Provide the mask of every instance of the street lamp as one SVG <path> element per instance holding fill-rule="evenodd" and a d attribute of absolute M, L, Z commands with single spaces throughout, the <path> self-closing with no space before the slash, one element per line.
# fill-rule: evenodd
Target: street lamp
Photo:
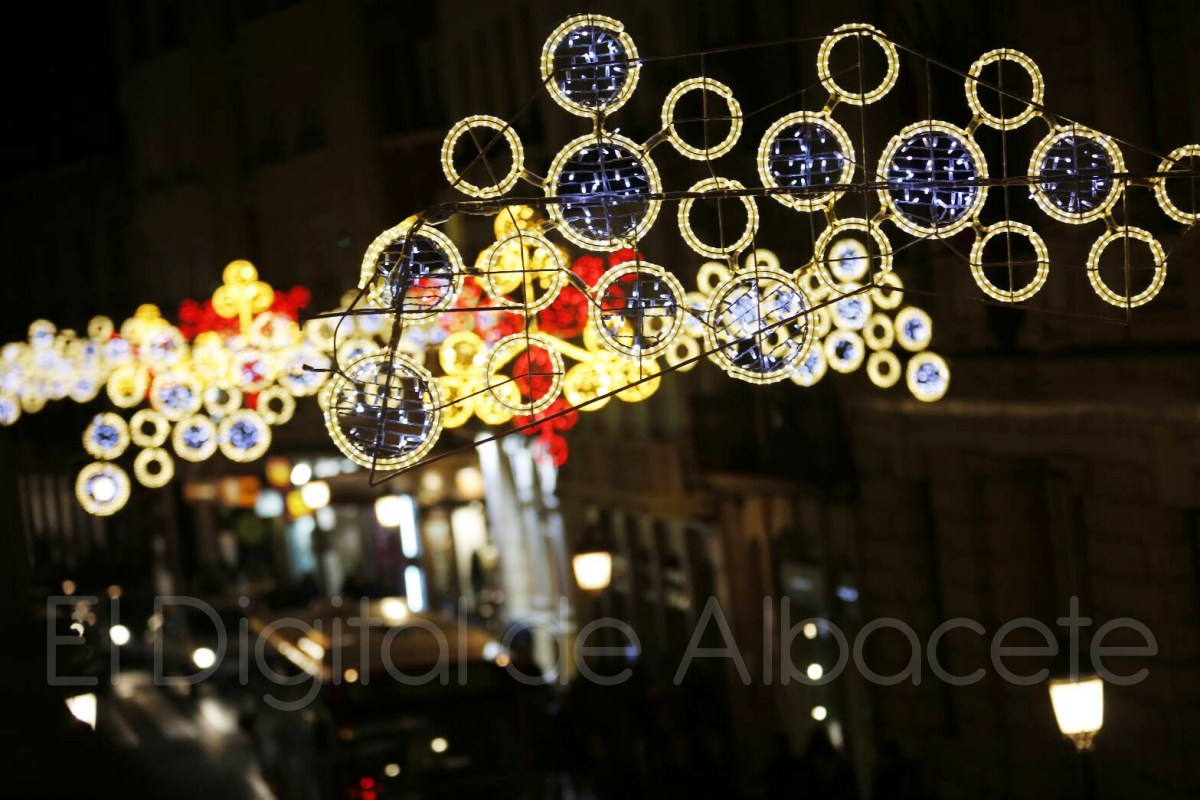
<path fill-rule="evenodd" d="M 598 592 L 607 588 L 611 584 L 612 568 L 612 553 L 599 549 L 595 549 L 577 553 L 572 560 L 573 571 L 579 588 L 588 592 Z"/>
<path fill-rule="evenodd" d="M 589 509 L 586 526 L 576 554 L 572 560 L 572 567 L 577 584 L 582 591 L 596 593 L 602 591 L 610 585 L 612 576 L 612 553 L 601 545 L 599 533 L 598 516 L 594 510 Z"/>
<path fill-rule="evenodd" d="M 1094 747 L 1094 738 L 1103 725 L 1104 711 L 1104 681 L 1097 675 L 1086 675 L 1073 678 L 1052 679 L 1049 683 L 1049 691 L 1054 712 L 1061 733 L 1072 741 L 1079 752 L 1090 752 Z"/>
<path fill-rule="evenodd" d="M 1079 771 L 1080 797 L 1086 800 L 1094 800 L 1097 796 L 1097 785 L 1093 755 L 1095 738 L 1103 725 L 1104 717 L 1104 680 L 1092 671 L 1081 672 L 1076 668 L 1066 672 L 1061 672 L 1050 680 L 1048 686 L 1052 706 L 1060 732 L 1073 743 L 1077 754 Z"/>

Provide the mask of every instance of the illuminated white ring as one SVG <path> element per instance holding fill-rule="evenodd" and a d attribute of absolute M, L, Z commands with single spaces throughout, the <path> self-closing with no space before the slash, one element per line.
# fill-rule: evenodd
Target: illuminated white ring
<path fill-rule="evenodd" d="M 1028 55 L 1013 49 L 1002 48 L 987 52 L 973 63 L 965 80 L 965 89 L 967 102 L 974 115 L 982 122 L 990 127 L 1003 131 L 1015 129 L 1023 125 L 1040 113 L 1038 108 L 1043 102 L 1045 85 L 1040 68 Z M 1031 81 L 1031 96 L 1024 110 L 1014 116 L 1006 118 L 993 115 L 983 107 L 978 95 L 978 83 L 984 67 L 1000 61 L 1008 61 L 1022 68 L 1028 75 Z"/>
<path fill-rule="evenodd" d="M 89 337 L 97 342 L 102 344 L 111 339 L 115 329 L 112 319 L 106 316 L 98 315 L 89 320 L 87 329 Z"/>
<path fill-rule="evenodd" d="M 7 392 L 0 392 L 0 426 L 6 427 L 16 423 L 19 419 L 22 411 L 21 404 L 18 398 Z"/>
<path fill-rule="evenodd" d="M 838 286 L 833 293 L 835 297 L 824 309 L 830 314 L 834 326 L 840 330 L 852 330 L 861 332 L 868 323 L 873 313 L 873 309 L 870 297 L 870 291 L 863 291 L 861 286 L 856 283 L 845 283 Z M 861 320 L 857 321 L 848 317 L 843 313 L 841 304 L 848 300 L 854 300 L 861 303 L 863 312 Z"/>
<path fill-rule="evenodd" d="M 870 316 L 862 331 L 863 338 L 869 348 L 874 351 L 888 350 L 895 343 L 895 334 L 893 322 L 887 315 L 877 312 Z"/>
<path fill-rule="evenodd" d="M 1129 226 L 1124 226 L 1106 232 L 1099 237 L 1092 247 L 1088 257 L 1087 270 L 1089 280 L 1095 292 L 1105 301 L 1117 307 L 1124 308 L 1138 307 L 1152 300 L 1163 288 L 1166 278 L 1166 254 L 1161 244 L 1148 232 L 1140 228 Z M 1101 278 L 1099 261 L 1107 247 L 1118 240 L 1126 237 L 1148 244 L 1155 266 L 1150 285 L 1132 297 L 1122 296 L 1108 287 Z"/>
<path fill-rule="evenodd" d="M 823 340 L 830 332 L 833 328 L 832 316 L 829 310 L 829 306 L 825 305 L 814 309 L 812 313 L 812 323 L 814 330 L 814 338 Z"/>
<path fill-rule="evenodd" d="M 890 271 L 876 276 L 872 284 L 871 297 L 874 306 L 879 309 L 886 310 L 892 310 L 898 307 L 904 299 L 904 283 L 895 271 Z"/>
<path fill-rule="evenodd" d="M 390 354 L 383 349 L 362 356 L 334 376 L 321 391 L 318 396 L 323 405 L 326 427 L 335 445 L 346 457 L 360 466 L 371 469 L 399 469 L 420 461 L 434 446 L 442 433 L 444 419 L 443 406 L 439 384 L 428 370 L 404 356 Z M 421 412 L 431 417 L 428 428 L 419 444 L 411 450 L 394 456 L 382 456 L 367 451 L 347 435 L 338 416 L 338 397 L 349 387 L 366 384 L 370 380 L 374 386 L 391 386 L 389 378 L 382 384 L 374 383 L 373 379 L 385 362 L 394 374 L 415 381 L 420 387 Z"/>
<path fill-rule="evenodd" d="M 135 459 L 133 467 L 135 477 L 141 485 L 151 488 L 161 488 L 171 481 L 174 475 L 174 461 L 168 452 L 161 448 L 149 448 L 141 450 Z M 157 472 L 150 471 L 151 464 L 156 464 L 159 468 Z"/>
<path fill-rule="evenodd" d="M 571 405 L 582 411 L 596 411 L 608 404 L 612 396 L 606 396 L 614 382 L 605 360 L 598 359 L 594 361 L 577 363 L 568 370 L 564 378 L 563 398 Z"/>
<path fill-rule="evenodd" d="M 1001 302 L 1014 303 L 1021 302 L 1032 297 L 1042 289 L 1048 278 L 1050 265 L 1047 247 L 1041 237 L 1029 226 L 1018 222 L 1004 221 L 985 228 L 982 236 L 977 238 L 972 248 L 969 259 L 972 276 L 980 290 L 989 296 Z M 985 274 L 983 260 L 984 250 L 987 244 L 993 237 L 1003 233 L 1007 233 L 1024 236 L 1034 248 L 1036 257 L 1036 271 L 1029 283 L 1018 289 L 1004 290 L 992 283 Z"/>
<path fill-rule="evenodd" d="M 574 115 L 590 118 L 602 113 L 607 114 L 613 113 L 628 101 L 636 88 L 641 68 L 636 46 L 621 22 L 611 17 L 594 14 L 580 14 L 567 19 L 554 30 L 544 44 L 540 62 L 542 83 L 546 86 L 551 97 L 558 105 Z M 561 41 L 574 29 L 585 26 L 598 27 L 616 36 L 625 52 L 628 68 L 625 82 L 616 97 L 597 109 L 578 103 L 562 92 L 554 78 L 554 54 Z"/>
<path fill-rule="evenodd" d="M 705 343 L 709 358 L 730 376 L 754 384 L 770 384 L 786 379 L 807 356 L 816 337 L 812 303 L 788 272 L 762 267 L 754 271 L 744 270 L 735 273 L 710 295 L 705 332 Z M 737 363 L 730 346 L 744 337 L 731 335 L 726 325 L 720 322 L 725 310 L 720 304 L 737 284 L 754 284 L 753 292 L 758 293 L 759 310 L 756 316 L 759 323 L 767 323 L 751 333 L 756 337 L 761 335 L 774 336 L 793 324 L 803 324 L 803 330 L 796 336 L 788 337 L 798 345 L 792 364 L 780 358 L 781 366 L 773 370 L 764 372 L 747 368 Z M 765 320 L 761 312 L 762 282 L 771 281 L 784 290 L 797 296 L 803 306 L 803 319 Z"/>
<path fill-rule="evenodd" d="M 203 390 L 200 380 L 192 374 L 180 371 L 169 371 L 157 374 L 151 382 L 149 400 L 151 407 L 161 413 L 169 420 L 174 422 L 198 412 L 203 404 Z M 187 401 L 184 407 L 173 407 L 168 405 L 163 395 L 168 389 L 184 389 L 187 393 Z"/>
<path fill-rule="evenodd" d="M 923 120 L 906 126 L 889 141 L 878 163 L 877 180 L 884 186 L 878 190 L 878 195 L 889 216 L 897 226 L 914 237 L 940 239 L 952 236 L 974 224 L 986 201 L 988 190 L 988 166 L 982 150 L 970 134 L 958 126 L 935 120 Z M 957 140 L 971 157 L 975 164 L 976 191 L 970 207 L 957 219 L 950 223 L 932 226 L 917 223 L 905 216 L 896 205 L 888 186 L 888 174 L 892 162 L 901 148 L 913 137 L 922 133 L 939 133 Z"/>
<path fill-rule="evenodd" d="M 541 334 L 520 332 L 504 337 L 496 343 L 488 359 L 485 369 L 487 394 L 497 403 L 516 414 L 531 415 L 547 408 L 561 395 L 565 368 L 562 356 L 547 337 Z M 528 402 L 512 402 L 514 394 L 501 391 L 502 386 L 515 385 L 522 376 L 507 377 L 498 372 L 503 366 L 535 345 L 546 353 L 550 361 L 550 373 L 536 378 L 550 378 L 550 387 L 537 399 L 530 397 Z M 535 378 L 532 373 L 526 377 L 532 390 Z M 519 390 L 515 395 L 520 398 Z"/>
<path fill-rule="evenodd" d="M 793 278 L 814 304 L 819 304 L 825 301 L 831 293 L 830 287 L 824 278 L 819 275 L 819 268 L 811 263 L 796 270 L 793 274 Z"/>
<path fill-rule="evenodd" d="M 204 390 L 204 407 L 209 416 L 219 418 L 226 416 L 241 408 L 244 397 L 241 390 L 234 386 L 224 387 L 211 385 Z"/>
<path fill-rule="evenodd" d="M 785 128 L 799 124 L 811 124 L 825 128 L 835 138 L 843 156 L 843 162 L 838 184 L 848 184 L 853 178 L 855 167 L 855 151 L 846 130 L 828 115 L 798 110 L 775 121 L 767 130 L 760 141 L 757 153 L 757 165 L 759 177 L 764 187 L 785 190 L 770 196 L 784 205 L 800 211 L 808 212 L 829 208 L 844 194 L 846 190 L 832 190 L 818 193 L 820 188 L 804 188 L 805 195 L 797 196 L 784 193 L 793 187 L 781 187 L 770 172 L 770 151 L 776 139 Z"/>
<path fill-rule="evenodd" d="M 83 435 L 83 445 L 86 452 L 98 460 L 110 460 L 118 458 L 123 454 L 130 444 L 131 436 L 126 420 L 116 413 L 110 412 L 104 412 L 95 416 L 88 424 Z M 117 440 L 108 446 L 95 441 L 94 436 L 95 430 L 102 426 L 112 428 Z"/>
<path fill-rule="evenodd" d="M 634 241 L 641 239 L 653 225 L 661 210 L 662 200 L 654 197 L 662 192 L 661 179 L 657 167 L 649 154 L 641 146 L 625 136 L 601 132 L 582 136 L 570 141 L 557 153 L 550 166 L 544 186 L 547 197 L 556 199 L 555 190 L 566 162 L 579 151 L 588 147 L 606 144 L 619 146 L 636 158 L 645 170 L 648 182 L 645 214 L 633 230 L 622 237 L 614 237 L 605 240 L 593 238 L 575 231 L 564 217 L 560 202 L 551 202 L 547 209 L 551 220 L 563 237 L 580 247 L 602 251 L 614 251 L 630 245 Z"/>
<path fill-rule="evenodd" d="M 866 371 L 871 383 L 880 388 L 889 388 L 895 385 L 900 379 L 903 373 L 899 358 L 892 351 L 884 349 L 873 352 L 867 357 Z M 886 373 L 883 369 L 885 364 L 887 368 Z"/>
<path fill-rule="evenodd" d="M 856 23 L 839 26 L 831 35 L 823 40 L 818 52 L 817 61 L 818 75 L 822 83 L 835 99 L 854 105 L 866 105 L 882 99 L 894 86 L 898 78 L 899 60 L 896 46 L 887 39 L 880 30 L 868 24 Z M 844 39 L 864 35 L 877 43 L 883 51 L 887 62 L 886 73 L 880 83 L 871 90 L 862 92 L 850 92 L 842 88 L 834 79 L 830 63 L 831 54 L 834 46 Z"/>
<path fill-rule="evenodd" d="M 277 385 L 265 390 L 258 395 L 256 407 L 257 411 L 269 425 L 274 426 L 285 424 L 293 418 L 296 407 L 296 401 L 292 394 L 281 386 Z M 272 407 L 273 402 L 277 402 L 281 405 L 278 410 Z"/>
<path fill-rule="evenodd" d="M 248 462 L 256 460 L 264 455 L 269 448 L 272 440 L 271 428 L 261 414 L 249 409 L 242 409 L 223 419 L 218 427 L 218 445 L 223 455 L 235 462 Z M 239 423 L 248 423 L 256 429 L 258 439 L 250 448 L 240 449 L 233 444 L 230 438 L 234 427 Z"/>
<path fill-rule="evenodd" d="M 474 391 L 475 387 L 470 385 L 467 378 L 459 375 L 441 375 L 436 378 L 442 399 L 443 428 L 450 429 L 461 427 L 474 415 L 474 398 L 465 397 Z"/>
<path fill-rule="evenodd" d="M 909 360 L 906 370 L 906 384 L 915 398 L 923 402 L 933 402 L 942 398 L 948 390 L 950 383 L 950 370 L 944 359 L 935 353 L 926 351 L 916 354 Z M 917 381 L 921 366 L 930 365 L 936 369 L 942 378 L 940 386 L 927 388 Z"/>
<path fill-rule="evenodd" d="M 929 314 L 916 306 L 909 306 L 899 311 L 894 318 L 895 340 L 900 347 L 910 352 L 919 352 L 924 350 L 932 343 L 933 333 L 933 322 Z M 911 337 L 907 330 L 907 323 L 911 320 L 915 320 L 924 327 L 925 334 L 918 338 Z"/>
<path fill-rule="evenodd" d="M 742 110 L 732 91 L 727 85 L 710 78 L 691 78 L 676 85 L 669 93 L 662 107 L 661 117 L 663 128 L 670 142 L 680 154 L 689 159 L 703 161 L 717 158 L 729 152 L 740 138 L 743 126 Z M 725 101 L 729 112 L 730 129 L 726 137 L 718 144 L 705 148 L 698 148 L 688 143 L 680 136 L 675 128 L 674 114 L 676 106 L 681 98 L 690 91 L 707 91 L 717 95 Z"/>
<path fill-rule="evenodd" d="M 558 247 L 537 233 L 520 230 L 494 243 L 483 252 L 483 282 L 489 294 L 494 298 L 502 298 L 507 294 L 504 284 L 498 284 L 495 276 L 505 246 L 515 241 L 521 249 L 522 273 L 517 282 L 519 288 L 526 277 L 533 276 L 532 281 L 547 275 L 550 279 L 550 286 L 542 291 L 534 301 L 525 296 L 519 312 L 529 316 L 550 306 L 558 297 L 567 280 L 568 271 L 562 261 Z M 531 248 L 535 253 L 541 251 L 549 254 L 553 261 L 551 268 L 535 268 L 529 265 L 525 255 L 525 248 Z"/>
<path fill-rule="evenodd" d="M 206 460 L 214 454 L 218 447 L 218 434 L 217 427 L 209 417 L 201 414 L 197 414 L 179 421 L 175 426 L 172 435 L 172 443 L 175 453 L 185 461 L 198 462 Z M 205 434 L 204 442 L 198 447 L 192 447 L 185 440 L 185 433 L 194 427 L 203 430 Z"/>
<path fill-rule="evenodd" d="M 361 262 L 359 287 L 368 289 L 367 295 L 368 301 L 376 306 L 388 306 L 381 294 L 382 287 L 378 285 L 381 280 L 386 284 L 387 276 L 377 274 L 377 263 L 380 256 L 395 243 L 399 248 L 404 246 L 400 243 L 416 228 L 415 236 L 427 238 L 436 244 L 447 258 L 447 267 L 452 275 L 451 284 L 436 304 L 420 309 L 403 308 L 403 314 L 409 318 L 422 318 L 439 313 L 452 305 L 461 292 L 465 271 L 464 263 L 458 249 L 447 235 L 430 224 L 419 224 L 414 216 L 379 234 L 368 247 Z"/>
<path fill-rule="evenodd" d="M 688 316 L 686 294 L 677 278 L 660 266 L 644 262 L 625 262 L 609 269 L 597 283 L 593 290 L 593 295 L 596 305 L 590 309 L 591 322 L 600 344 L 605 348 L 624 357 L 635 359 L 649 358 L 663 353 L 682 332 L 685 317 Z M 674 312 L 669 316 L 663 315 L 654 318 L 668 323 L 653 345 L 639 349 L 617 339 L 606 326 L 602 304 L 608 290 L 626 276 L 636 274 L 649 275 L 662 282 L 675 298 Z"/>
<path fill-rule="evenodd" d="M 111 402 L 119 408 L 131 408 L 141 403 L 145 398 L 150 385 L 149 371 L 143 365 L 130 363 L 120 366 L 111 373 L 106 382 L 106 391 Z"/>
<path fill-rule="evenodd" d="M 893 252 L 890 242 L 880 224 L 861 218 L 845 218 L 836 221 L 824 229 L 818 237 L 814 249 L 817 275 L 830 290 L 836 290 L 842 281 L 835 279 L 828 265 L 828 252 L 831 246 L 850 232 L 866 233 L 876 244 L 878 265 L 873 268 L 868 266 L 867 274 L 878 277 L 883 273 L 889 273 L 893 268 Z"/>
<path fill-rule="evenodd" d="M 789 373 L 789 379 L 796 385 L 807 388 L 816 384 L 824 377 L 828 370 L 828 364 L 823 347 L 819 345 L 810 348 L 800 365 Z M 814 365 L 812 369 L 804 369 L 810 362 Z"/>
<path fill-rule="evenodd" d="M 85 466 L 78 475 L 75 485 L 76 498 L 85 511 L 94 516 L 109 516 L 122 509 L 129 499 L 131 487 L 128 475 L 119 465 L 109 462 L 93 462 Z M 90 481 L 102 474 L 112 480 L 114 493 L 111 499 L 104 501 L 98 500 L 87 491 L 87 486 Z"/>
<path fill-rule="evenodd" d="M 713 262 L 707 262 L 702 264 L 697 273 L 696 281 L 700 292 L 705 295 L 710 295 L 723 283 L 728 280 L 732 273 L 726 265 Z"/>
<path fill-rule="evenodd" d="M 129 424 L 131 440 L 137 446 L 143 448 L 157 448 L 162 446 L 170 435 L 171 425 L 167 418 L 159 412 L 148 408 L 144 408 L 137 411 L 131 419 Z M 147 426 L 153 426 L 153 431 L 148 434 L 146 430 Z"/>
<path fill-rule="evenodd" d="M 708 294 L 697 291 L 685 293 L 685 312 L 683 320 L 683 334 L 691 338 L 702 339 L 704 334 L 705 317 L 707 312 L 708 302 Z"/>
<path fill-rule="evenodd" d="M 711 258 L 717 258 L 738 253 L 750 245 L 757 233 L 759 225 L 758 209 L 754 198 L 747 196 L 736 197 L 743 205 L 747 215 L 746 226 L 739 238 L 723 247 L 714 246 L 704 243 L 695 232 L 691 225 L 690 214 L 697 198 L 687 197 L 680 201 L 678 208 L 678 223 L 680 232 L 686 243 L 699 255 Z M 690 187 L 688 194 L 730 191 L 741 191 L 745 188 L 740 182 L 720 177 L 715 177 L 702 180 Z"/>
<path fill-rule="evenodd" d="M 858 369 L 865 360 L 867 348 L 863 339 L 857 332 L 846 330 L 836 330 L 824 339 L 824 354 L 829 367 L 839 373 L 848 374 Z M 837 352 L 838 345 L 844 342 L 854 346 L 854 355 L 849 359 L 843 359 Z"/>
<path fill-rule="evenodd" d="M 669 367 L 680 372 L 686 372 L 692 370 L 699 362 L 702 351 L 699 340 L 689 335 L 681 335 L 664 351 L 664 359 Z"/>
<path fill-rule="evenodd" d="M 743 260 L 741 270 L 745 272 L 753 272 L 765 270 L 782 271 L 782 264 L 780 259 L 774 251 L 764 248 L 756 248 L 748 253 Z"/>
<path fill-rule="evenodd" d="M 1182 224 L 1189 225 L 1200 223 L 1200 208 L 1192 213 L 1188 213 L 1179 208 L 1171 199 L 1167 193 L 1166 182 L 1170 175 L 1171 170 L 1176 163 L 1186 158 L 1200 159 L 1200 144 L 1193 144 L 1178 148 L 1170 153 L 1159 165 L 1157 171 L 1159 175 L 1155 180 L 1155 196 L 1162 211 L 1173 220 Z"/>
<path fill-rule="evenodd" d="M 524 165 L 524 152 L 522 144 L 515 130 L 505 121 L 491 115 L 472 115 L 455 124 L 444 139 L 441 151 L 442 168 L 446 178 L 452 187 L 470 196 L 485 199 L 498 198 L 508 193 L 516 184 L 523 173 Z M 509 146 L 512 154 L 512 163 L 507 174 L 492 186 L 481 187 L 466 181 L 456 169 L 453 162 L 455 148 L 461 138 L 475 127 L 486 128 L 500 133 Z M 487 144 L 483 143 L 481 149 L 486 148 Z"/>
<path fill-rule="evenodd" d="M 1124 183 L 1117 175 L 1125 172 L 1126 167 L 1122 153 L 1113 140 L 1104 134 L 1081 126 L 1073 124 L 1056 128 L 1039 142 L 1031 156 L 1028 169 L 1028 176 L 1031 182 L 1030 188 L 1033 198 L 1042 211 L 1054 219 L 1069 224 L 1085 224 L 1107 215 L 1117 203 L 1124 190 Z M 1049 200 L 1041 189 L 1041 164 L 1047 153 L 1059 140 L 1071 136 L 1093 140 L 1106 152 L 1113 173 L 1111 190 L 1103 202 L 1088 212 L 1073 214 L 1062 211 Z"/>

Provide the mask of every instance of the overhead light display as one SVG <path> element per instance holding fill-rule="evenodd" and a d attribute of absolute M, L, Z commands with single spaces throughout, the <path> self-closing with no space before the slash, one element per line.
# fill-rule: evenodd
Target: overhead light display
<path fill-rule="evenodd" d="M 636 91 L 642 70 L 675 60 L 691 66 L 695 55 L 663 56 L 645 63 L 621 21 L 585 13 L 562 22 L 541 53 L 542 88 L 563 110 L 591 121 L 593 131 L 563 144 L 540 176 L 532 171 L 512 120 L 477 113 L 454 124 L 440 149 L 442 172 L 465 199 L 439 204 L 380 233 L 363 255 L 358 285 L 335 310 L 298 325 L 299 301 L 269 287 L 249 262 L 233 261 L 210 302 L 186 306 L 175 326 L 149 305 L 120 325 L 98 316 L 81 337 L 41 319 L 30 326 L 28 340 L 0 348 L 0 424 L 11 424 L 57 399 L 87 402 L 101 395 L 133 416 L 90 425 L 84 444 L 102 466 L 135 445 L 142 483 L 161 481 L 170 457 L 199 462 L 219 452 L 238 462 L 259 459 L 269 448 L 272 427 L 292 418 L 297 398 L 316 397 L 332 440 L 347 458 L 384 478 L 429 459 L 443 431 L 471 424 L 536 436 L 538 454 L 559 465 L 568 457 L 564 434 L 584 412 L 652 397 L 667 374 L 709 361 L 738 381 L 812 386 L 830 375 L 862 371 L 881 390 L 903 384 L 918 401 L 938 401 L 950 389 L 951 365 L 931 348 L 936 326 L 897 273 L 898 235 L 923 240 L 959 257 L 986 303 L 1010 305 L 1034 300 L 1049 280 L 1052 262 L 1043 224 L 1102 225 L 1083 267 L 1098 300 L 1128 312 L 1156 298 L 1166 282 L 1168 248 L 1124 217 L 1125 198 L 1143 191 L 1171 221 L 1188 226 L 1200 223 L 1200 207 L 1177 187 L 1199 176 L 1200 144 L 1155 157 L 1153 172 L 1132 172 L 1116 139 L 1047 111 L 1043 74 L 1029 56 L 1008 48 L 983 54 L 965 74 L 963 114 L 912 122 L 881 143 L 868 143 L 855 116 L 884 101 L 900 79 L 902 49 L 871 25 L 842 25 L 822 41 L 814 56 L 825 96 L 807 109 L 786 94 L 784 114 L 774 120 L 743 112 L 734 87 L 701 73 L 669 90 L 649 139 L 636 142 L 613 123 Z M 986 131 L 1001 136 L 1040 122 L 1047 130 L 1015 173 L 989 163 L 976 138 Z M 470 261 L 442 225 L 456 214 L 488 217 L 495 239 Z M 665 216 L 695 261 L 665 264 L 643 251 L 643 238 Z M 107 510 L 121 494 L 118 473 L 90 466 L 86 505 Z M 885 64 L 879 81 L 856 80 L 834 60 L 874 48 Z M 1018 188 L 1032 197 L 1028 219 L 1010 218 L 1007 205 L 986 201 Z M 1030 80 L 1023 96 L 985 78 L 1002 67 L 1020 69 Z M 741 147 L 752 169 L 744 175 L 722 160 Z M 780 213 L 801 215 L 792 231 L 768 228 Z M 674 187 L 663 181 L 699 164 L 704 168 Z M 510 157 L 504 169 L 491 170 L 490 152 Z M 794 251 L 795 231 L 806 231 L 812 243 Z M 927 73 L 942 66 L 908 50 Z M 535 190 L 508 201 L 522 182 Z M 1112 270 L 1124 270 L 1125 282 L 1105 280 Z M 700 117 L 681 111 L 700 99 Z"/>
<path fill-rule="evenodd" d="M 347 457 L 385 472 L 409 468 L 428 454 L 440 428 L 455 428 L 472 419 L 522 432 L 569 427 L 581 411 L 596 410 L 612 399 L 638 400 L 654 392 L 666 372 L 689 370 L 706 357 L 733 378 L 757 384 L 788 380 L 810 387 L 828 374 L 865 370 L 871 383 L 885 389 L 902 382 L 917 401 L 938 401 L 950 387 L 950 364 L 932 351 L 934 319 L 908 299 L 895 267 L 894 232 L 932 242 L 970 239 L 956 248 L 987 303 L 1025 303 L 1047 283 L 1052 257 L 1034 219 L 993 218 L 988 196 L 1025 185 L 1046 221 L 1076 225 L 1105 222 L 1085 265 L 1090 285 L 1102 301 L 1128 310 L 1154 299 L 1166 279 L 1166 251 L 1152 234 L 1118 220 L 1118 201 L 1132 189 L 1149 189 L 1168 218 L 1195 225 L 1200 209 L 1183 207 L 1166 182 L 1195 176 L 1200 146 L 1179 148 L 1147 174 L 1131 174 L 1114 139 L 1044 109 L 1045 81 L 1033 59 L 1011 48 L 985 52 L 965 74 L 965 113 L 957 120 L 918 119 L 879 146 L 857 145 L 837 117 L 843 109 L 872 106 L 886 100 L 901 75 L 901 48 L 869 24 L 842 25 L 822 41 L 815 55 L 818 75 L 827 95 L 820 108 L 793 108 L 762 127 L 756 143 L 756 185 L 722 172 L 718 164 L 753 127 L 732 87 L 705 74 L 677 83 L 663 101 L 657 132 L 640 143 L 613 126 L 614 116 L 633 96 L 643 69 L 697 57 L 666 55 L 645 63 L 621 21 L 586 13 L 567 19 L 548 37 L 539 60 L 544 90 L 563 110 L 591 121 L 593 132 L 565 143 L 551 160 L 543 178 L 531 170 L 513 120 L 475 114 L 453 125 L 441 148 L 442 172 L 467 199 L 441 204 L 381 234 L 364 257 L 359 293 L 344 320 L 366 313 L 387 316 L 395 332 L 385 353 L 369 356 L 404 387 L 339 384 L 352 393 L 326 409 L 331 435 Z M 1022 172 L 998 174 L 975 139 L 982 128 L 1004 135 L 1039 120 L 1048 128 Z M 811 255 L 780 257 L 765 247 L 760 197 L 805 215 L 813 240 Z M 672 202 L 682 242 L 705 262 L 660 266 L 640 253 L 641 241 Z M 456 213 L 494 216 L 496 239 L 473 264 L 465 264 L 454 243 L 438 226 Z M 1123 269 L 1133 270 L 1128 244 L 1140 244 L 1150 253 L 1149 285 L 1120 292 L 1101 277 L 1102 257 L 1125 244 Z M 675 187 L 663 184 L 658 147 L 666 142 L 683 160 L 703 162 L 709 176 Z M 885 68 L 877 82 L 833 63 L 864 49 L 881 52 Z M 1024 96 L 993 84 L 984 77 L 1000 67 L 1021 70 L 1030 80 Z M 698 225 L 699 208 L 739 208 L 737 229 Z M 435 360 L 414 342 L 431 343 L 429 315 L 453 310 Z M 569 332 L 553 329 L 564 294 L 575 300 Z M 524 181 L 542 196 L 505 207 L 502 200 Z M 584 280 L 576 266 L 591 258 L 603 268 Z M 702 112 L 691 119 L 679 110 L 699 95 Z M 511 156 L 504 170 L 492 170 L 489 152 Z M 1014 257 L 1013 242 L 1028 244 L 1033 259 Z M 365 363 L 336 355 L 337 372 Z M 567 247 L 620 257 L 568 256 Z M 860 151 L 881 154 L 870 166 L 862 164 Z M 709 137 L 708 124 L 726 125 L 726 133 Z M 684 123 L 706 127 L 700 142 Z M 941 65 L 914 53 L 928 71 Z"/>
<path fill-rule="evenodd" d="M 222 284 L 207 303 L 183 302 L 177 326 L 165 320 L 157 307 L 145 304 L 119 326 L 104 316 L 90 320 L 85 337 L 41 319 L 30 325 L 28 341 L 0 347 L 0 424 L 13 424 L 22 413 L 37 413 L 47 402 L 68 399 L 89 403 L 104 391 L 117 410 L 100 413 L 91 420 L 83 434 L 84 451 L 102 463 L 126 457 L 133 445 L 132 473 L 140 484 L 152 489 L 167 485 L 175 474 L 175 457 L 187 462 L 205 461 L 219 452 L 232 461 L 247 462 L 263 457 L 271 444 L 271 426 L 287 423 L 295 412 L 295 398 L 314 394 L 327 379 L 332 358 L 329 341 L 320 326 L 299 327 L 299 310 L 308 303 L 308 292 L 300 288 L 280 293 L 258 278 L 257 270 L 249 261 L 236 261 L 225 267 Z M 129 496 L 129 476 L 123 467 L 91 464 L 78 475 L 76 495 L 84 508 L 95 515 L 110 515 L 123 507 Z M 377 340 L 369 339 L 371 350 L 380 347 Z"/>

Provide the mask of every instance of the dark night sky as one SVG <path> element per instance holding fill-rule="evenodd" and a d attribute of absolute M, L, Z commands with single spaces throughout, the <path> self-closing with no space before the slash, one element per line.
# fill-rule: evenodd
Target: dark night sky
<path fill-rule="evenodd" d="M 116 86 L 107 3 L 100 0 L 64 5 L 53 3 L 30 3 L 22 5 L 21 22 L 7 26 L 7 40 L 0 49 L 0 67 L 8 78 L 4 99 L 9 112 L 0 133 L 0 182 L 89 156 L 116 152 L 119 146 L 119 124 L 116 105 Z"/>

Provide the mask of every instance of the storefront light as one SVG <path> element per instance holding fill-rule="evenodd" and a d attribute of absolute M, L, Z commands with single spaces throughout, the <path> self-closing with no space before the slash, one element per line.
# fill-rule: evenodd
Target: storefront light
<path fill-rule="evenodd" d="M 290 479 L 291 483 L 296 486 L 301 486 L 308 483 L 312 478 L 312 468 L 307 462 L 298 462 L 291 468 Z"/>
<path fill-rule="evenodd" d="M 376 518 L 380 526 L 386 528 L 398 528 L 401 524 L 403 518 L 406 513 L 406 505 L 403 495 L 389 495 L 380 496 L 375 502 L 375 510 Z"/>
<path fill-rule="evenodd" d="M 257 517 L 264 519 L 271 519 L 283 516 L 285 509 L 284 495 L 275 489 L 263 489 L 256 496 L 254 510 Z"/>
<path fill-rule="evenodd" d="M 307 507 L 313 510 L 318 510 L 324 508 L 329 504 L 331 497 L 331 492 L 329 484 L 322 480 L 318 480 L 305 483 L 300 490 L 302 499 Z"/>

